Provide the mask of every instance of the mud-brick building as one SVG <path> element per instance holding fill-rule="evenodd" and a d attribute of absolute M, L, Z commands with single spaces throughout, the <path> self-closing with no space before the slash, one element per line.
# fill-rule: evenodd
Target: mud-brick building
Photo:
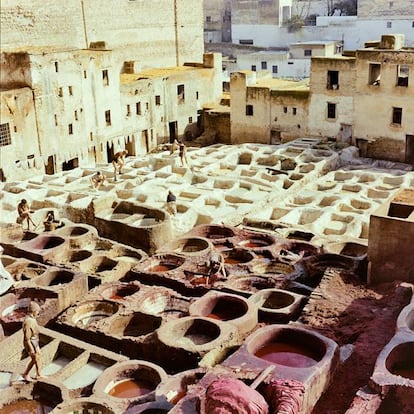
<path fill-rule="evenodd" d="M 52 173 L 80 166 L 93 166 L 97 162 L 108 162 L 116 151 L 127 148 L 131 154 L 142 154 L 184 132 L 188 124 L 195 123 L 203 104 L 218 101 L 221 93 L 221 56 L 213 54 L 203 55 L 202 0 L 158 1 L 156 14 L 152 3 L 129 1 L 68 0 L 62 8 L 52 1 L 7 0 L 1 4 L 1 110 L 0 171 L 2 180 L 24 179 L 40 173 Z M 163 73 L 149 71 L 168 67 Z"/>

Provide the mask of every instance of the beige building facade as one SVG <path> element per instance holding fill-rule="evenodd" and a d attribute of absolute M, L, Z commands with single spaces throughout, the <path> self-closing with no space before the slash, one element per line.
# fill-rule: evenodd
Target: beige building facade
<path fill-rule="evenodd" d="M 28 177 L 39 172 L 51 173 L 80 166 L 89 166 L 104 162 L 110 162 L 114 153 L 126 147 L 131 154 L 144 154 L 157 146 L 183 134 L 188 124 L 197 123 L 203 104 L 220 100 L 221 88 L 221 54 L 203 54 L 202 1 L 177 0 L 160 4 L 160 13 L 153 13 L 153 5 L 140 2 L 100 2 L 91 0 L 82 2 L 69 1 L 64 11 L 69 14 L 65 22 L 61 9 L 52 6 L 45 14 L 45 2 L 2 2 L 2 11 L 1 102 L 2 117 L 1 166 L 3 180 Z M 30 109 L 32 117 L 22 116 L 20 111 L 10 112 L 7 105 L 12 95 L 31 99 Z M 26 172 L 17 174 L 15 165 L 30 164 Z M 26 145 L 33 139 L 36 144 Z M 22 22 L 22 15 L 29 21 Z"/>

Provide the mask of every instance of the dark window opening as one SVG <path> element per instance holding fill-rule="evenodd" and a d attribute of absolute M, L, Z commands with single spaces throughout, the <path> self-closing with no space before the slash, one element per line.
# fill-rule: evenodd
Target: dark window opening
<path fill-rule="evenodd" d="M 78 111 L 75 110 L 74 113 L 74 118 L 77 122 L 78 120 Z"/>
<path fill-rule="evenodd" d="M 392 28 L 392 22 L 388 21 L 386 24 L 387 29 L 388 28 Z"/>
<path fill-rule="evenodd" d="M 108 110 L 106 111 L 105 112 L 105 116 L 106 126 L 111 126 L 111 112 L 112 111 Z"/>
<path fill-rule="evenodd" d="M 73 95 L 73 90 L 72 86 L 69 86 L 68 89 L 70 97 L 71 96 Z"/>
<path fill-rule="evenodd" d="M 104 86 L 108 86 L 109 84 L 109 79 L 108 70 L 103 70 L 102 73 L 103 84 Z"/>
<path fill-rule="evenodd" d="M 155 98 L 155 104 L 159 106 L 160 104 L 161 106 L 161 97 L 160 95 L 156 95 Z"/>
<path fill-rule="evenodd" d="M 246 105 L 246 116 L 253 116 L 253 105 Z"/>
<path fill-rule="evenodd" d="M 336 104 L 334 103 L 328 103 L 327 106 L 327 118 L 330 119 L 335 119 L 336 117 Z"/>
<path fill-rule="evenodd" d="M 64 88 L 60 87 L 58 89 L 58 95 L 59 97 L 63 97 L 63 89 Z"/>
<path fill-rule="evenodd" d="M 334 90 L 339 89 L 339 72 L 337 71 L 329 70 L 327 73 L 327 89 L 329 89 Z"/>
<path fill-rule="evenodd" d="M 286 106 L 284 107 L 283 108 L 283 112 L 286 113 L 287 113 L 288 109 Z"/>
<path fill-rule="evenodd" d="M 137 115 L 141 115 L 142 111 L 141 110 L 141 102 L 137 102 L 136 105 L 136 113 Z"/>
<path fill-rule="evenodd" d="M 272 73 L 277 74 L 278 72 L 278 66 L 277 65 L 273 65 L 272 68 Z"/>
<path fill-rule="evenodd" d="M 295 115 L 297 114 L 297 108 L 293 107 L 295 108 L 292 108 L 292 114 Z"/>
<path fill-rule="evenodd" d="M 397 107 L 393 107 L 392 119 L 392 123 L 396 125 L 401 125 L 402 121 L 402 108 Z"/>
<path fill-rule="evenodd" d="M 76 168 L 80 165 L 79 164 L 78 158 L 75 158 L 63 163 L 62 166 L 62 170 L 65 171 L 71 170 Z"/>
<path fill-rule="evenodd" d="M 0 146 L 4 146 L 11 145 L 11 137 L 9 123 L 5 123 L 0 125 Z"/>
<path fill-rule="evenodd" d="M 206 16 L 206 21 L 207 23 L 211 23 L 212 19 L 211 20 L 211 16 Z"/>
<path fill-rule="evenodd" d="M 58 63 L 56 60 L 54 63 L 55 69 L 56 74 L 59 70 Z"/>
<path fill-rule="evenodd" d="M 126 116 L 130 116 L 131 114 L 131 108 L 129 104 L 127 104 L 127 111 Z"/>
<path fill-rule="evenodd" d="M 378 86 L 380 85 L 381 69 L 381 64 L 374 63 L 370 63 L 372 64 L 369 64 L 369 79 L 368 81 L 369 85 Z"/>
<path fill-rule="evenodd" d="M 253 39 L 240 39 L 239 42 L 239 44 L 249 45 L 253 45 Z"/>
<path fill-rule="evenodd" d="M 267 70 L 267 63 L 266 61 L 262 61 L 261 64 L 261 69 L 263 70 Z"/>
<path fill-rule="evenodd" d="M 69 124 L 68 127 L 68 131 L 69 135 L 72 135 L 73 133 L 73 124 Z"/>
<path fill-rule="evenodd" d="M 188 119 L 188 123 L 191 124 L 192 124 L 193 120 L 192 117 L 189 117 Z"/>
<path fill-rule="evenodd" d="M 177 85 L 177 91 L 178 103 L 184 103 L 185 99 L 185 89 L 183 84 L 179 85 Z"/>
<path fill-rule="evenodd" d="M 409 73 L 409 66 L 407 65 L 398 65 L 397 68 L 397 86 L 399 86 L 408 87 Z"/>
<path fill-rule="evenodd" d="M 58 118 L 56 114 L 54 114 L 54 118 L 55 126 L 58 126 Z"/>
<path fill-rule="evenodd" d="M 199 93 L 200 92 L 196 91 L 196 100 L 200 99 L 199 98 Z"/>
<path fill-rule="evenodd" d="M 252 65 L 251 68 L 252 71 L 256 71 L 256 65 Z"/>
<path fill-rule="evenodd" d="M 304 56 L 312 56 L 312 50 L 310 49 L 305 49 L 304 52 Z"/>

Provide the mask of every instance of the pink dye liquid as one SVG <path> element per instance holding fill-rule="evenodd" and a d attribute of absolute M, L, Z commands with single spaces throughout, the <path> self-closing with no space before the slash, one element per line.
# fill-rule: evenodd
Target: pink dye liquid
<path fill-rule="evenodd" d="M 165 272 L 175 268 L 175 266 L 174 265 L 166 264 L 160 264 L 158 265 L 153 266 L 148 270 L 151 272 Z"/>
<path fill-rule="evenodd" d="M 255 354 L 255 356 L 276 364 L 292 367 L 303 368 L 311 367 L 318 362 L 317 360 L 311 351 L 305 348 L 295 345 L 280 342 L 278 343 L 273 343 L 266 345 L 258 350 Z"/>
<path fill-rule="evenodd" d="M 1 409 L 1 414 L 44 414 L 48 413 L 52 411 L 52 407 L 50 407 L 37 401 L 31 400 L 21 400 L 7 405 Z"/>
<path fill-rule="evenodd" d="M 27 313 L 27 309 L 23 308 L 20 308 L 16 309 L 10 313 L 4 316 L 3 319 L 6 322 L 15 322 L 20 321 L 24 319 Z"/>
<path fill-rule="evenodd" d="M 135 398 L 149 393 L 154 390 L 155 387 L 150 382 L 146 381 L 130 379 L 123 380 L 118 383 L 109 391 L 109 395 L 120 398 Z"/>

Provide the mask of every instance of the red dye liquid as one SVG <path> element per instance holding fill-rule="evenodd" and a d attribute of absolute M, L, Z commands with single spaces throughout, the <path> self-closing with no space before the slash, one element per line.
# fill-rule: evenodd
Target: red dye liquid
<path fill-rule="evenodd" d="M 222 317 L 219 316 L 219 315 L 212 313 L 211 313 L 206 316 L 206 317 L 217 320 L 223 320 Z"/>
<path fill-rule="evenodd" d="M 308 349 L 295 345 L 284 343 L 271 343 L 259 349 L 254 355 L 258 357 L 273 363 L 285 366 L 301 368 L 311 367 L 318 362 L 313 353 Z"/>
<path fill-rule="evenodd" d="M 175 268 L 175 266 L 170 264 L 161 264 L 153 266 L 148 270 L 151 272 L 165 272 Z"/>
<path fill-rule="evenodd" d="M 146 381 L 130 379 L 126 379 L 117 383 L 113 388 L 111 388 L 108 394 L 115 397 L 122 398 L 135 398 L 149 393 L 155 389 L 152 383 Z"/>
<path fill-rule="evenodd" d="M 254 248 L 266 246 L 269 244 L 263 241 L 257 240 L 250 240 L 243 243 L 242 244 L 243 246 L 249 248 Z"/>
<path fill-rule="evenodd" d="M 238 264 L 242 263 L 242 261 L 238 259 L 234 258 L 233 258 L 228 257 L 224 259 L 225 263 L 228 264 Z"/>
<path fill-rule="evenodd" d="M 15 322 L 20 321 L 24 319 L 27 313 L 27 310 L 24 308 L 20 308 L 16 309 L 10 313 L 4 316 L 3 319 L 6 322 Z"/>
<path fill-rule="evenodd" d="M 401 366 L 401 365 L 394 368 L 392 372 L 394 375 L 398 375 L 411 380 L 414 380 L 414 363 L 408 363 L 403 366 Z"/>
<path fill-rule="evenodd" d="M 52 407 L 50 407 L 37 401 L 31 400 L 22 400 L 15 402 L 5 406 L 1 410 L 1 414 L 44 414 L 48 413 L 52 411 Z"/>
<path fill-rule="evenodd" d="M 110 296 L 110 299 L 115 300 L 122 300 L 125 298 L 116 294 L 112 294 L 114 295 Z"/>

